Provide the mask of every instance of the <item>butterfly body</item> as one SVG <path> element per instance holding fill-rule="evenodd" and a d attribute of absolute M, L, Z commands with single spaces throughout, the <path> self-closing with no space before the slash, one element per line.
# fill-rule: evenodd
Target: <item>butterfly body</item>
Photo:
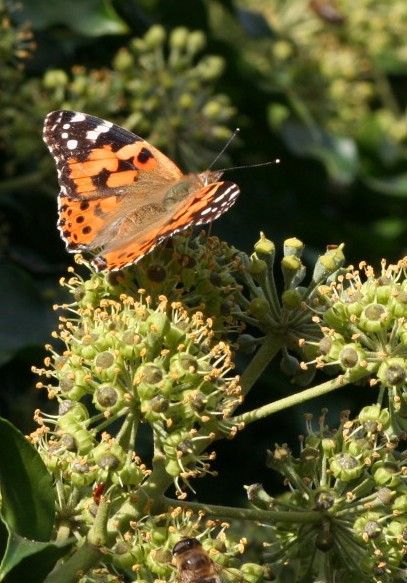
<path fill-rule="evenodd" d="M 109 122 L 86 114 L 68 111 L 56 111 L 48 114 L 44 126 L 44 140 L 55 159 L 60 186 L 58 227 L 69 252 L 86 251 L 95 254 L 94 264 L 98 269 L 117 270 L 138 261 L 158 244 L 174 234 L 191 226 L 212 222 L 227 210 L 235 201 L 240 191 L 236 184 L 221 180 L 221 172 L 215 171 L 185 174 L 166 156 L 146 141 L 132 133 Z"/>

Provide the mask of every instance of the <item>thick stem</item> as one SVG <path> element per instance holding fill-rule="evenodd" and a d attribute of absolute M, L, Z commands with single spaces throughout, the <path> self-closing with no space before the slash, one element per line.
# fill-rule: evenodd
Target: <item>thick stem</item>
<path fill-rule="evenodd" d="M 279 351 L 283 344 L 282 338 L 276 335 L 268 335 L 241 376 L 240 383 L 243 395 L 247 394 L 255 383 L 265 370 L 267 366 Z"/>
<path fill-rule="evenodd" d="M 78 573 L 85 573 L 99 562 L 103 555 L 100 548 L 87 542 L 86 542 L 68 559 L 62 563 L 57 563 L 57 565 L 45 579 L 43 583 L 64 583 L 78 581 Z"/>
<path fill-rule="evenodd" d="M 335 390 L 343 387 L 351 382 L 342 375 L 319 385 L 268 404 L 258 408 L 244 413 L 233 418 L 233 422 L 237 424 L 241 423 L 248 424 L 273 414 L 284 409 L 303 403 L 307 401 L 321 396 Z M 370 374 L 367 370 L 364 376 Z"/>
<path fill-rule="evenodd" d="M 215 505 L 184 501 L 173 500 L 164 496 L 162 500 L 163 507 L 163 511 L 169 508 L 179 507 L 186 510 L 191 510 L 196 513 L 204 513 L 206 517 L 212 517 L 226 519 L 242 520 L 259 521 L 263 523 L 315 523 L 320 522 L 323 517 L 320 511 L 271 511 L 248 508 L 239 508 Z"/>

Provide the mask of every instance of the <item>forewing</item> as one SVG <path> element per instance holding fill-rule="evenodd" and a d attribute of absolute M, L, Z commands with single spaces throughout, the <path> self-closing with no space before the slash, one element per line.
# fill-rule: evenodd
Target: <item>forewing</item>
<path fill-rule="evenodd" d="M 156 191 L 163 184 L 178 180 L 182 174 L 178 167 L 162 153 L 140 137 L 110 122 L 80 112 L 64 111 L 54 111 L 47 115 L 44 125 L 44 140 L 55 159 L 60 187 L 59 204 L 59 220 L 58 224 L 62 237 L 70 250 L 92 248 L 92 243 L 119 213 L 121 207 L 128 196 L 137 197 L 148 197 L 148 186 L 150 181 Z M 135 188 L 137 181 L 143 182 L 143 188 Z M 142 206 L 144 201 L 138 201 L 138 206 Z"/>

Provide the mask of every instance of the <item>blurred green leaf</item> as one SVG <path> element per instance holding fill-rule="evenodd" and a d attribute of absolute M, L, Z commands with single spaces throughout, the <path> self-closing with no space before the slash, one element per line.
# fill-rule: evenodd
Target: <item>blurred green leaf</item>
<path fill-rule="evenodd" d="M 364 177 L 364 180 L 367 185 L 374 190 L 386 195 L 394 196 L 403 198 L 407 196 L 407 173 L 401 173 L 401 174 L 387 178 L 378 179 L 367 176 Z"/>
<path fill-rule="evenodd" d="M 274 36 L 273 32 L 264 16 L 259 12 L 254 11 L 241 8 L 237 8 L 237 17 L 243 28 L 250 36 L 259 38 L 264 37 L 270 37 Z"/>
<path fill-rule="evenodd" d="M 6 581 L 6 583 L 19 583 L 23 581 L 43 581 L 48 573 L 51 571 L 58 559 L 65 555 L 67 551 L 66 547 L 72 544 L 72 540 L 61 543 L 40 542 L 29 540 L 11 531 L 9 538 L 7 549 L 0 566 L 0 581 Z"/>
<path fill-rule="evenodd" d="M 309 156 L 320 160 L 324 165 L 331 180 L 342 185 L 348 185 L 355 179 L 359 169 L 359 160 L 358 151 L 355 142 L 350 138 L 345 138 L 332 135 L 315 126 L 311 129 L 299 123 L 291 121 L 288 121 L 282 124 L 281 133 L 287 147 L 296 155 L 304 157 Z"/>
<path fill-rule="evenodd" d="M 39 541 L 48 541 L 53 528 L 55 513 L 55 503 L 51 477 L 37 451 L 17 429 L 6 420 L 0 418 L 0 441 L 2 445 L 2 452 L 0 458 L 0 488 L 2 496 L 1 513 L 10 533 L 12 531 L 17 535 Z"/>
<path fill-rule="evenodd" d="M 50 308 L 42 298 L 29 275 L 13 265 L 0 265 L 0 347 L 0 365 L 6 362 L 20 349 L 29 345 L 42 344 L 46 341 L 50 333 L 51 321 L 49 316 Z"/>
<path fill-rule="evenodd" d="M 34 29 L 43 30 L 51 26 L 58 25 L 64 25 L 76 32 L 83 35 L 95 37 L 105 35 L 124 34 L 128 32 L 128 28 L 126 24 L 117 14 L 109 0 L 71 0 L 67 2 L 43 0 L 25 0 L 23 6 L 23 13 L 24 18 L 30 21 Z"/>

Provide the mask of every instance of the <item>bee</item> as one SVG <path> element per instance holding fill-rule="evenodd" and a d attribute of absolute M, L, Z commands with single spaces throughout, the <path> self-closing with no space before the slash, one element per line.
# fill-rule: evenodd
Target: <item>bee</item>
<path fill-rule="evenodd" d="M 172 553 L 173 555 L 172 562 L 178 571 L 178 579 L 179 583 L 222 583 L 220 578 L 217 573 L 217 568 L 204 549 L 199 541 L 195 538 L 182 538 L 174 547 Z"/>

